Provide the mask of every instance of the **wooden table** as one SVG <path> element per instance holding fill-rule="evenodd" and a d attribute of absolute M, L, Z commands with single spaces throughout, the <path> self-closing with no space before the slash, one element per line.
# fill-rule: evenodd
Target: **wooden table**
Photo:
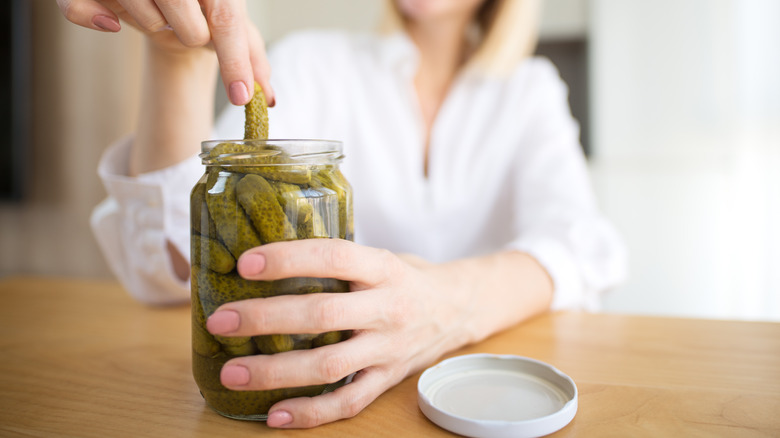
<path fill-rule="evenodd" d="M 0 279 L 0 436 L 159 437 L 221 436 L 240 437 L 276 436 L 359 437 L 452 436 L 428 421 L 417 408 L 416 374 L 389 391 L 355 418 L 309 430 L 273 431 L 263 424 L 225 419 L 206 408 L 192 379 L 190 369 L 190 307 L 150 308 L 133 301 L 116 283 L 54 278 L 15 277 Z M 720 436 L 759 437 L 780 436 L 780 324 L 718 321 L 574 313 L 544 315 L 454 354 L 481 352 L 529 356 L 552 364 L 574 378 L 580 391 L 579 410 L 571 424 L 553 436 L 655 436 Z"/>

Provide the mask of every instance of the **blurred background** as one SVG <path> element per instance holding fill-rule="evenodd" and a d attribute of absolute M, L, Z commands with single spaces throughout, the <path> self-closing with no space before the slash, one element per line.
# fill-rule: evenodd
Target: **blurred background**
<path fill-rule="evenodd" d="M 583 142 L 602 209 L 622 233 L 630 252 L 630 278 L 605 296 L 603 307 L 608 312 L 716 318 L 780 321 L 780 1 L 769 0 L 545 0 L 539 54 L 553 59 L 568 84 L 573 114 L 581 122 Z M 102 34 L 73 26 L 62 17 L 54 1 L 9 0 L 2 3 L 2 126 L 7 138 L 0 142 L 0 276 L 18 274 L 107 278 L 111 276 L 88 227 L 89 212 L 106 195 L 95 173 L 99 154 L 111 142 L 132 131 L 137 107 L 142 39 L 129 28 L 117 34 Z M 248 0 L 250 13 L 270 44 L 294 29 L 316 27 L 371 31 L 377 24 L 382 0 Z"/>

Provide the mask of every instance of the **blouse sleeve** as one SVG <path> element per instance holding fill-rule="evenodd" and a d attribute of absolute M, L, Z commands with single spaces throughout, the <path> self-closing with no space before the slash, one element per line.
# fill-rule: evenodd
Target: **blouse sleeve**
<path fill-rule="evenodd" d="M 189 299 L 189 281 L 180 279 L 174 274 L 168 244 L 172 244 L 185 258 L 189 260 L 189 192 L 202 174 L 199 158 L 195 156 L 174 166 L 134 177 L 127 176 L 127 166 L 132 139 L 125 138 L 110 146 L 100 159 L 98 173 L 108 193 L 108 197 L 93 210 L 90 220 L 91 226 L 99 246 L 111 270 L 128 292 L 139 301 L 157 305 L 184 302 Z"/>
<path fill-rule="evenodd" d="M 571 115 L 567 100 L 567 89 L 550 62 L 538 60 L 539 74 L 535 86 L 535 111 L 516 163 L 514 202 L 516 222 L 516 239 L 507 246 L 530 254 L 547 270 L 554 283 L 553 309 L 574 308 L 593 310 L 598 309 L 601 293 L 623 281 L 627 271 L 626 252 L 621 239 L 611 224 L 599 211 L 589 178 L 586 161 L 578 139 L 579 127 Z"/>

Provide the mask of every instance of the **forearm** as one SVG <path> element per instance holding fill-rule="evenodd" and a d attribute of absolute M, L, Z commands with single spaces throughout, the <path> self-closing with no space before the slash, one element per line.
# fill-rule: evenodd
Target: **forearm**
<path fill-rule="evenodd" d="M 133 176 L 173 165 L 199 152 L 200 142 L 209 138 L 213 126 L 214 110 L 214 99 L 217 75 L 217 61 L 214 52 L 204 49 L 193 49 L 176 53 L 166 52 L 148 42 L 146 46 L 141 102 L 135 140 L 130 156 L 129 173 Z"/>
<path fill-rule="evenodd" d="M 452 348 L 476 342 L 549 309 L 553 293 L 553 283 L 545 269 L 532 257 L 527 254 L 515 251 L 507 251 L 474 258 L 464 259 L 430 267 L 438 281 L 451 304 L 454 317 L 450 322 L 454 336 L 451 344 Z"/>

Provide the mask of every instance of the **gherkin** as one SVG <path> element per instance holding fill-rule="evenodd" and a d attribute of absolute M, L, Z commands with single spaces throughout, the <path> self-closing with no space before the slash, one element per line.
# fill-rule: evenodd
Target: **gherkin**
<path fill-rule="evenodd" d="M 222 350 L 228 355 L 233 356 L 246 356 L 256 354 L 258 351 L 251 337 L 234 337 L 214 335 L 214 339 L 222 346 Z"/>
<path fill-rule="evenodd" d="M 312 347 L 319 347 L 334 344 L 340 342 L 342 339 L 342 333 L 338 331 L 333 331 L 324 333 L 323 333 L 314 338 L 312 342 Z"/>
<path fill-rule="evenodd" d="M 277 200 L 276 193 L 267 180 L 258 175 L 246 175 L 238 184 L 236 188 L 236 194 L 240 204 L 248 214 L 253 224 L 265 243 L 292 240 L 296 240 L 296 232 Z"/>
<path fill-rule="evenodd" d="M 245 105 L 245 128 L 244 139 L 267 139 L 269 129 L 267 104 L 264 92 L 256 81 L 254 84 L 254 95 L 250 102 Z"/>
<path fill-rule="evenodd" d="M 193 349 L 192 361 L 193 359 L 193 375 L 201 391 L 207 390 L 222 391 L 229 391 L 221 384 L 220 377 L 220 371 L 225 362 L 232 358 L 221 352 L 211 356 L 203 356 Z"/>
<path fill-rule="evenodd" d="M 272 335 L 265 335 L 252 337 L 258 349 L 265 354 L 274 354 L 293 350 L 295 346 L 295 342 L 292 336 L 281 334 L 276 334 Z"/>
<path fill-rule="evenodd" d="M 354 232 L 353 214 L 351 196 L 351 186 L 341 172 L 337 169 L 332 167 L 320 170 L 312 177 L 311 187 L 323 187 L 335 191 L 338 197 L 339 233 L 340 238 L 349 240 L 353 240 Z"/>
<path fill-rule="evenodd" d="M 262 242 L 246 214 L 237 201 L 236 194 L 236 187 L 242 178 L 240 174 L 218 171 L 211 171 L 208 177 L 206 199 L 209 212 L 215 223 L 217 233 L 225 246 L 237 260 L 245 250 L 260 246 Z"/>
<path fill-rule="evenodd" d="M 199 282 L 199 299 L 203 307 L 203 311 L 206 318 L 212 314 L 218 307 L 226 303 L 236 301 L 254 298 L 263 298 L 276 295 L 277 293 L 272 282 L 266 281 L 257 281 L 247 280 L 241 277 L 235 272 L 227 274 L 219 274 L 207 269 L 201 269 L 198 275 L 197 281 Z"/>
<path fill-rule="evenodd" d="M 194 260 L 198 260 L 205 264 L 207 268 L 215 272 L 223 274 L 231 272 L 236 267 L 236 261 L 232 254 L 217 240 L 196 234 L 191 235 L 191 246 L 192 256 Z"/>
<path fill-rule="evenodd" d="M 299 239 L 324 238 L 328 238 L 330 236 L 321 215 L 320 215 L 319 211 L 313 210 L 309 220 L 300 220 L 297 224 L 296 231 Z"/>
<path fill-rule="evenodd" d="M 219 353 L 221 349 L 220 343 L 207 331 L 202 323 L 198 322 L 197 317 L 193 316 L 192 321 L 192 343 L 194 352 L 205 357 L 212 357 Z"/>
<path fill-rule="evenodd" d="M 322 217 L 321 209 L 331 207 L 324 203 L 322 198 L 321 193 L 310 188 L 303 188 L 299 185 L 281 182 L 270 182 L 276 193 L 277 199 L 291 222 L 296 229 L 297 239 L 322 238 L 326 238 L 331 237 L 328 232 L 325 222 Z M 333 207 L 334 211 L 339 206 L 335 205 Z"/>
<path fill-rule="evenodd" d="M 225 416 L 240 418 L 244 416 L 256 416 L 263 419 L 264 415 L 259 413 L 267 413 L 271 406 L 282 400 L 296 397 L 317 395 L 326 391 L 330 385 L 316 385 L 311 386 L 260 391 L 239 391 L 202 389 L 201 393 L 211 408 Z"/>
<path fill-rule="evenodd" d="M 276 194 L 278 202 L 287 215 L 289 220 L 294 224 L 301 222 L 310 221 L 313 211 L 313 207 L 308 201 L 299 185 L 276 181 L 269 181 Z"/>
<path fill-rule="evenodd" d="M 278 280 L 272 282 L 272 287 L 277 295 L 295 295 L 315 293 L 319 293 L 325 291 L 324 283 L 322 279 L 307 277 L 295 277 Z"/>
<path fill-rule="evenodd" d="M 228 167 L 233 171 L 246 174 L 258 174 L 270 180 L 296 184 L 308 184 L 312 177 L 312 171 L 310 165 L 300 164 L 291 164 L 289 156 L 279 149 L 265 145 L 263 141 L 257 142 L 248 141 L 244 143 L 226 142 L 218 144 L 209 153 L 209 159 L 216 163 Z"/>
<path fill-rule="evenodd" d="M 206 181 L 202 178 L 194 187 L 191 193 L 191 224 L 194 232 L 201 235 L 212 236 L 216 236 L 216 228 L 214 223 L 209 214 L 206 202 Z"/>

